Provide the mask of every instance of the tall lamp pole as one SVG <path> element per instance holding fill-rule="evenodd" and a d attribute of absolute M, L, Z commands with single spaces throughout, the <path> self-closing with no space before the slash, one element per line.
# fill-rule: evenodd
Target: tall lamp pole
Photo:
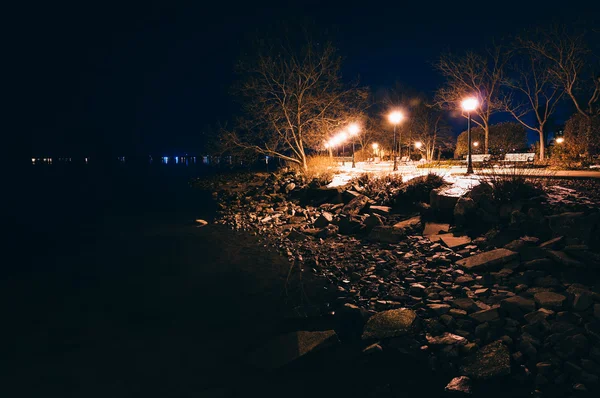
<path fill-rule="evenodd" d="M 462 106 L 463 110 L 467 112 L 468 116 L 467 145 L 467 169 L 466 174 L 472 174 L 474 173 L 472 165 L 472 151 L 471 122 L 471 111 L 475 110 L 479 105 L 478 101 L 475 97 L 471 97 L 462 101 Z"/>
<path fill-rule="evenodd" d="M 403 119 L 403 115 L 401 112 L 397 111 L 393 111 L 393 112 L 389 114 L 388 118 L 390 122 L 394 124 L 393 146 L 393 156 L 394 160 L 393 167 L 393 171 L 397 171 L 398 169 L 397 165 L 396 146 L 396 129 L 399 122 Z"/>
<path fill-rule="evenodd" d="M 351 136 L 352 142 L 352 168 L 356 168 L 355 159 L 355 141 L 354 137 L 359 133 L 360 129 L 359 125 L 355 123 L 352 123 L 348 128 L 349 135 Z"/>

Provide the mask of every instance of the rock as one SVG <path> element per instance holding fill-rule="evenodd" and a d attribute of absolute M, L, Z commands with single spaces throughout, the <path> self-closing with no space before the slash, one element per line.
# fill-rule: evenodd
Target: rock
<path fill-rule="evenodd" d="M 445 188 L 437 188 L 430 191 L 430 204 L 432 211 L 442 218 L 447 219 L 452 219 L 454 209 L 459 199 L 459 196 L 447 194 Z"/>
<path fill-rule="evenodd" d="M 536 259 L 523 263 L 523 267 L 527 269 L 536 270 L 547 270 L 553 267 L 554 267 L 555 263 L 551 260 L 548 258 L 538 258 L 540 259 Z"/>
<path fill-rule="evenodd" d="M 480 309 L 472 299 L 468 298 L 459 298 L 452 301 L 452 304 L 456 307 L 465 311 L 470 312 L 479 311 Z"/>
<path fill-rule="evenodd" d="M 400 222 L 394 224 L 393 228 L 400 231 L 404 232 L 408 232 L 408 230 L 410 230 L 418 226 L 421 222 L 420 216 L 416 216 Z"/>
<path fill-rule="evenodd" d="M 331 223 L 333 219 L 333 215 L 332 214 L 327 212 L 323 212 L 317 219 L 313 224 L 315 228 L 323 228 L 330 224 Z"/>
<path fill-rule="evenodd" d="M 403 230 L 399 230 L 393 227 L 389 226 L 379 226 L 372 229 L 368 236 L 368 240 L 376 242 L 389 243 L 396 243 L 401 241 L 407 236 Z"/>
<path fill-rule="evenodd" d="M 381 220 L 377 215 L 371 214 L 365 219 L 364 224 L 367 228 L 369 231 L 378 226 L 382 226 L 384 224 Z"/>
<path fill-rule="evenodd" d="M 320 231 L 318 232 L 316 236 L 323 239 L 337 235 L 339 232 L 339 227 L 335 225 L 331 224 L 329 225 L 328 225 Z"/>
<path fill-rule="evenodd" d="M 285 193 L 287 194 L 289 193 L 296 188 L 296 184 L 292 182 L 285 186 Z"/>
<path fill-rule="evenodd" d="M 445 391 L 453 394 L 458 393 L 468 395 L 472 393 L 471 381 L 468 377 L 464 376 L 459 376 L 461 377 L 456 377 L 451 380 L 445 388 Z"/>
<path fill-rule="evenodd" d="M 524 315 L 525 320 L 530 324 L 532 324 L 545 320 L 549 317 L 553 315 L 554 315 L 554 311 L 545 308 L 541 308 L 541 309 L 529 313 Z"/>
<path fill-rule="evenodd" d="M 505 249 L 501 248 L 482 253 L 457 261 L 456 264 L 465 268 L 470 271 L 488 270 L 506 263 L 510 262 L 518 257 L 518 253 Z"/>
<path fill-rule="evenodd" d="M 498 340 L 485 346 L 478 350 L 470 360 L 468 364 L 462 367 L 461 370 L 464 374 L 475 379 L 482 380 L 486 380 L 503 376 L 509 375 L 511 371 L 510 364 L 510 354 L 508 348 Z"/>
<path fill-rule="evenodd" d="M 427 304 L 428 308 L 438 315 L 442 315 L 448 313 L 451 307 L 447 304 Z"/>
<path fill-rule="evenodd" d="M 575 335 L 566 337 L 560 344 L 560 353 L 563 354 L 565 358 L 568 358 L 576 356 L 581 356 L 587 354 L 589 350 L 589 342 L 585 335 L 581 334 L 577 334 Z"/>
<path fill-rule="evenodd" d="M 561 286 L 561 285 L 557 278 L 549 275 L 547 276 L 539 277 L 534 279 L 533 284 L 534 286 L 543 287 L 557 287 Z"/>
<path fill-rule="evenodd" d="M 546 255 L 551 259 L 557 263 L 567 267 L 576 268 L 583 268 L 584 264 L 583 263 L 562 251 L 548 250 Z"/>
<path fill-rule="evenodd" d="M 341 219 L 338 224 L 339 233 L 344 235 L 348 235 L 357 233 L 361 230 L 362 225 L 361 221 L 352 217 L 345 217 Z"/>
<path fill-rule="evenodd" d="M 377 214 L 383 216 L 389 216 L 389 215 L 391 211 L 391 207 L 387 206 L 371 206 L 370 205 L 369 210 L 372 214 Z"/>
<path fill-rule="evenodd" d="M 600 217 L 600 213 L 596 212 L 590 214 L 586 214 L 582 212 L 567 212 L 557 215 L 547 216 L 548 225 L 555 234 L 565 236 L 567 241 L 577 244 L 590 244 L 592 236 L 595 232 Z"/>
<path fill-rule="evenodd" d="M 516 319 L 522 319 L 525 314 L 535 311 L 536 306 L 534 301 L 525 298 L 520 296 L 514 296 L 508 298 L 501 301 L 501 308 L 509 313 L 510 317 Z"/>
<path fill-rule="evenodd" d="M 440 336 L 436 336 L 426 335 L 426 339 L 428 343 L 433 346 L 445 345 L 460 344 L 466 344 L 468 341 L 464 337 L 451 333 L 445 332 Z"/>
<path fill-rule="evenodd" d="M 451 249 L 458 249 L 463 247 L 471 243 L 471 239 L 467 236 L 453 236 L 455 235 L 450 233 L 446 234 L 438 235 L 439 237 L 446 246 Z"/>
<path fill-rule="evenodd" d="M 441 233 L 439 232 L 445 233 L 443 232 L 448 232 L 450 225 L 448 224 L 444 224 L 428 222 L 426 224 L 425 222 L 425 227 L 423 232 L 423 236 L 437 235 Z"/>
<path fill-rule="evenodd" d="M 203 227 L 209 224 L 208 223 L 208 222 L 202 219 L 196 219 L 195 221 L 197 225 L 197 227 Z"/>
<path fill-rule="evenodd" d="M 566 296 L 557 293 L 549 292 L 542 292 L 534 294 L 534 298 L 535 302 L 541 307 L 544 308 L 558 310 L 562 309 L 564 304 L 566 300 Z"/>
<path fill-rule="evenodd" d="M 593 296 L 591 291 L 586 288 L 582 286 L 571 285 L 567 290 L 567 293 L 569 300 L 571 308 L 575 311 L 584 311 L 588 309 L 593 303 Z"/>
<path fill-rule="evenodd" d="M 342 209 L 342 213 L 349 215 L 357 215 L 369 206 L 369 199 L 365 195 L 359 194 L 347 203 Z"/>
<path fill-rule="evenodd" d="M 337 187 L 309 187 L 306 191 L 305 196 L 307 200 L 315 204 L 319 204 L 327 202 L 330 203 L 342 203 L 341 189 Z"/>
<path fill-rule="evenodd" d="M 456 224 L 460 226 L 468 225 L 472 219 L 472 215 L 476 207 L 475 201 L 471 197 L 461 196 L 457 201 L 455 206 L 453 210 L 454 219 Z"/>
<path fill-rule="evenodd" d="M 329 346 L 339 344 L 339 340 L 334 330 L 313 332 L 307 331 L 298 331 L 279 336 L 250 354 L 249 362 L 258 367 L 266 369 L 275 369 L 287 364 L 307 354 Z"/>
<path fill-rule="evenodd" d="M 379 353 L 381 353 L 383 350 L 381 346 L 377 343 L 375 343 L 368 346 L 362 350 L 362 353 L 368 355 Z"/>
<path fill-rule="evenodd" d="M 298 231 L 294 230 L 293 230 L 288 234 L 287 238 L 292 241 L 303 241 L 308 239 L 308 236 Z"/>
<path fill-rule="evenodd" d="M 558 237 L 554 238 L 544 242 L 538 246 L 541 248 L 548 249 L 558 249 L 562 246 L 564 239 L 563 235 Z"/>
<path fill-rule="evenodd" d="M 470 314 L 470 316 L 469 317 L 479 323 L 482 323 L 491 321 L 495 320 L 499 318 L 499 314 L 497 308 L 491 308 L 489 309 L 480 311 Z"/>
<path fill-rule="evenodd" d="M 373 338 L 380 339 L 405 335 L 414 332 L 418 326 L 417 323 L 417 316 L 415 312 L 406 308 L 397 309 L 380 312 L 370 317 L 365 326 L 362 337 L 364 339 L 369 339 Z"/>

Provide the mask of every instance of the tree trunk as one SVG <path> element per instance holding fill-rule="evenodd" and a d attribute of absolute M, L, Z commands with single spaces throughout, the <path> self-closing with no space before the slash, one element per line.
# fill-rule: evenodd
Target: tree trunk
<path fill-rule="evenodd" d="M 540 142 L 539 149 L 539 155 L 540 161 L 542 161 L 543 162 L 545 158 L 545 139 L 543 130 L 540 130 L 539 133 Z"/>
<path fill-rule="evenodd" d="M 489 145 L 488 147 L 489 141 L 489 125 L 486 124 L 484 130 L 484 136 L 485 134 L 484 141 L 484 154 L 489 154 Z"/>

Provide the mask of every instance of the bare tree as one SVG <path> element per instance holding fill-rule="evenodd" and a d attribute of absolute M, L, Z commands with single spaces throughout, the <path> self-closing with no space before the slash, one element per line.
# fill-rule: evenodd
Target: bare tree
<path fill-rule="evenodd" d="M 243 107 L 246 116 L 239 120 L 237 129 L 224 131 L 226 141 L 239 149 L 277 157 L 298 165 L 306 171 L 307 148 L 319 148 L 326 136 L 337 129 L 351 118 L 355 118 L 359 107 L 367 98 L 367 92 L 354 85 L 349 88 L 344 87 L 340 75 L 341 60 L 330 43 L 322 45 L 307 41 L 300 51 L 294 51 L 284 45 L 278 45 L 258 55 L 255 62 L 240 65 L 240 70 L 247 76 L 239 88 L 239 93 L 244 98 Z"/>
<path fill-rule="evenodd" d="M 551 62 L 536 49 L 542 44 L 531 38 L 518 38 L 512 51 L 507 76 L 502 83 L 512 91 L 504 95 L 503 102 L 504 108 L 520 123 L 527 128 L 538 133 L 539 137 L 539 154 L 540 160 L 545 159 L 545 147 L 547 136 L 546 126 L 554 112 L 564 93 L 563 88 L 553 75 Z M 534 116 L 532 124 L 530 115 Z"/>
<path fill-rule="evenodd" d="M 587 122 L 586 132 L 587 142 L 592 142 L 591 136 L 592 132 L 592 120 L 600 111 L 600 77 L 598 73 L 599 66 L 598 59 L 586 46 L 583 35 L 572 34 L 565 28 L 559 27 L 549 31 L 542 32 L 538 35 L 539 39 L 529 43 L 530 49 L 546 59 L 549 63 L 548 72 L 556 84 L 560 84 L 568 98 L 570 98 L 577 111 Z M 590 153 L 589 147 L 587 153 L 588 157 Z"/>
<path fill-rule="evenodd" d="M 422 145 L 418 150 L 424 154 L 425 159 L 429 161 L 434 159 L 435 151 L 451 146 L 453 139 L 451 135 L 451 128 L 443 117 L 443 113 L 438 109 L 428 104 L 421 97 L 420 101 L 413 101 L 413 105 L 409 120 L 406 126 L 409 130 L 409 146 L 418 142 Z"/>
<path fill-rule="evenodd" d="M 499 98 L 500 90 L 503 79 L 506 60 L 505 54 L 500 46 L 495 46 L 482 54 L 477 54 L 473 52 L 468 52 L 463 56 L 459 56 L 450 54 L 442 56 L 436 65 L 436 67 L 446 79 L 445 85 L 436 92 L 436 103 L 444 108 L 454 110 L 461 110 L 461 101 L 468 96 L 476 96 L 481 104 L 474 114 L 473 122 L 481 127 L 485 131 L 484 150 L 488 154 L 489 144 L 489 128 L 491 115 L 504 109 Z M 466 113 L 461 115 L 467 117 Z"/>

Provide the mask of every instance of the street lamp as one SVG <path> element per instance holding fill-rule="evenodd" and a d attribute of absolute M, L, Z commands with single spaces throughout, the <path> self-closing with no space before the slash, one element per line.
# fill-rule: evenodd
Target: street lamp
<path fill-rule="evenodd" d="M 378 150 L 379 144 L 377 143 L 373 143 L 372 146 L 374 158 L 375 156 L 379 156 L 378 154 Z"/>
<path fill-rule="evenodd" d="M 564 142 L 564 138 L 562 137 L 557 137 L 559 138 L 555 138 L 557 139 L 555 140 L 557 144 L 562 144 Z"/>
<path fill-rule="evenodd" d="M 360 128 L 357 123 L 352 123 L 348 128 L 349 136 L 354 137 L 359 134 Z M 353 138 L 352 140 L 352 168 L 356 168 L 355 161 L 355 142 Z"/>
<path fill-rule="evenodd" d="M 471 111 L 475 110 L 480 105 L 477 99 L 473 97 L 463 99 L 462 104 L 462 109 L 468 113 L 468 133 L 467 138 L 468 142 L 467 145 L 468 149 L 467 162 L 467 169 L 466 174 L 473 174 L 472 159 L 472 152 L 471 148 L 472 144 L 471 139 Z"/>
<path fill-rule="evenodd" d="M 393 171 L 397 171 L 398 170 L 397 166 L 396 149 L 396 130 L 398 123 L 400 123 L 404 117 L 402 113 L 398 111 L 394 111 L 389 114 L 388 118 L 390 122 L 394 124 L 393 150 L 394 163 L 393 164 Z"/>
<path fill-rule="evenodd" d="M 416 149 L 420 149 L 422 146 L 422 142 L 418 141 L 417 140 L 414 145 Z"/>

